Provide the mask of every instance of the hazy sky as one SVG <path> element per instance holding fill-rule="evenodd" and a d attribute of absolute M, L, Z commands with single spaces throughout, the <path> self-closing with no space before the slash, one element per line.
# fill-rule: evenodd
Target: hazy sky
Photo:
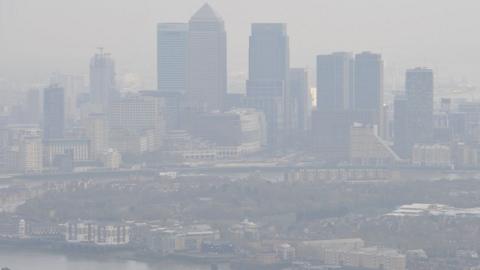
<path fill-rule="evenodd" d="M 231 0 L 212 0 L 208 2 L 224 17 L 228 34 L 229 70 L 231 77 L 247 72 L 248 39 L 251 22 L 287 22 L 291 45 L 292 65 L 314 68 L 316 54 L 342 50 L 347 51 L 369 50 L 382 53 L 389 72 L 403 73 L 403 68 L 423 65 L 435 67 L 438 77 L 466 78 L 480 86 L 480 20 L 479 15 L 480 1 L 476 0 Z M 155 78 L 155 31 L 157 22 L 186 21 L 206 1 L 200 0 L 0 0 L 0 76 L 19 81 L 45 81 L 52 72 L 87 74 L 90 57 L 100 45 L 113 54 L 120 74 L 132 73 L 141 75 L 147 87 L 153 87 Z"/>

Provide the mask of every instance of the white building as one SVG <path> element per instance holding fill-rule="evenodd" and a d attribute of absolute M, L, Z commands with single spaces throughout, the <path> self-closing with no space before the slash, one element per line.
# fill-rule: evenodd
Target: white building
<path fill-rule="evenodd" d="M 252 240 L 254 241 L 259 240 L 260 236 L 259 233 L 259 228 L 257 224 L 247 219 L 246 219 L 241 222 L 241 223 L 233 225 L 229 230 L 231 237 L 235 239 L 236 240 Z"/>
<path fill-rule="evenodd" d="M 412 161 L 413 165 L 417 166 L 436 167 L 452 167 L 452 160 L 451 151 L 450 147 L 446 145 L 434 144 L 435 145 L 416 144 L 413 148 Z"/>
<path fill-rule="evenodd" d="M 97 238 L 97 224 L 93 222 L 70 222 L 66 224 L 66 228 L 65 239 L 68 243 L 95 243 Z"/>
<path fill-rule="evenodd" d="M 90 148 L 91 154 L 93 159 L 99 159 L 104 152 L 108 149 L 109 145 L 109 136 L 107 119 L 105 114 L 90 114 L 84 121 L 84 126 L 86 130 L 86 135 L 90 142 Z"/>
<path fill-rule="evenodd" d="M 76 244 L 92 244 L 106 246 L 119 246 L 128 244 L 130 240 L 129 226 L 122 224 L 104 224 L 93 222 L 70 222 L 66 224 L 65 240 L 69 243 Z"/>
<path fill-rule="evenodd" d="M 20 239 L 24 239 L 28 238 L 28 226 L 27 222 L 23 219 L 22 218 L 19 222 L 18 229 L 18 236 Z"/>
<path fill-rule="evenodd" d="M 254 153 L 262 150 L 262 148 L 266 145 L 267 141 L 267 126 L 264 114 L 262 112 L 252 109 L 235 109 L 228 112 L 229 113 L 238 115 L 240 120 L 241 138 L 239 148 L 241 153 L 245 154 Z"/>
<path fill-rule="evenodd" d="M 21 165 L 23 172 L 28 173 L 37 173 L 43 171 L 43 146 L 41 136 L 35 137 L 28 137 L 24 138 L 22 143 L 20 146 Z"/>
<path fill-rule="evenodd" d="M 433 216 L 458 217 L 466 217 L 470 218 L 472 217 L 476 218 L 480 217 L 480 207 L 472 208 L 456 208 L 451 206 L 440 204 L 435 204 L 413 203 L 415 204 L 403 205 L 398 208 L 385 216 L 394 217 L 410 217 Z"/>
<path fill-rule="evenodd" d="M 105 151 L 101 157 L 101 160 L 106 168 L 111 169 L 119 169 L 122 163 L 122 156 L 120 152 L 113 149 L 108 149 L 110 150 Z"/>
<path fill-rule="evenodd" d="M 129 243 L 129 226 L 125 225 L 114 225 L 108 224 L 110 225 L 98 225 L 97 233 L 97 237 L 96 244 L 106 246 L 113 246 L 124 245 Z"/>
<path fill-rule="evenodd" d="M 201 247 L 204 242 L 212 242 L 216 241 L 220 239 L 220 231 L 212 228 L 211 226 L 204 224 L 199 225 L 193 225 L 189 227 L 184 229 L 181 233 L 177 234 L 176 241 L 176 248 L 174 249 L 181 251 L 181 250 L 200 251 Z"/>
<path fill-rule="evenodd" d="M 295 248 L 290 245 L 291 244 L 284 243 L 275 248 L 276 253 L 278 258 L 283 261 L 291 261 L 295 259 Z"/>
<path fill-rule="evenodd" d="M 44 156 L 44 163 L 48 166 L 52 165 L 56 157 L 68 154 L 72 157 L 73 161 L 86 161 L 90 160 L 90 145 L 89 140 L 83 139 L 57 139 L 53 140 L 49 140 L 44 142 L 44 146 L 43 150 Z"/>

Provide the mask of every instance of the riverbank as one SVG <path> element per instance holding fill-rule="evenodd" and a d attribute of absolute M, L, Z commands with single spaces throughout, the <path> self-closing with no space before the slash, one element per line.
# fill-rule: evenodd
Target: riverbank
<path fill-rule="evenodd" d="M 48 254 L 53 254 L 66 256 L 70 258 L 74 258 L 98 260 L 113 260 L 132 261 L 152 264 L 161 263 L 167 261 L 172 261 L 182 263 L 208 265 L 222 263 L 228 263 L 236 256 L 226 256 L 211 254 L 195 254 L 183 253 L 173 254 L 166 256 L 162 256 L 157 254 L 145 252 L 140 252 L 131 247 L 106 247 L 90 245 L 74 245 L 63 242 L 54 241 L 36 240 L 0 239 L 0 251 L 36 252 Z"/>
<path fill-rule="evenodd" d="M 4 250 L 0 250 L 0 267 L 8 267 L 12 270 L 26 270 L 37 269 L 60 270 L 74 269 L 89 270 L 166 270 L 209 270 L 212 268 L 208 265 L 196 264 L 166 260 L 153 263 L 111 258 L 111 257 L 76 255 L 63 255 L 58 253 L 54 253 L 42 251 L 23 251 L 10 249 Z M 221 270 L 229 270 L 226 268 L 221 268 Z"/>

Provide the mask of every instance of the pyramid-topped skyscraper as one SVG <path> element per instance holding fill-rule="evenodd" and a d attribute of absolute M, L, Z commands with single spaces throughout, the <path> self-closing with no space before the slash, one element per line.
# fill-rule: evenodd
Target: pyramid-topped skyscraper
<path fill-rule="evenodd" d="M 190 22 L 206 22 L 210 21 L 217 22 L 223 22 L 223 20 L 221 16 L 207 3 L 206 3 L 192 16 Z"/>
<path fill-rule="evenodd" d="M 189 22 L 188 69 L 188 83 L 186 97 L 188 106 L 196 110 L 205 111 L 221 110 L 223 106 L 223 102 L 227 88 L 227 61 L 226 34 L 223 19 L 213 10 L 209 4 L 204 4 L 192 17 Z"/>

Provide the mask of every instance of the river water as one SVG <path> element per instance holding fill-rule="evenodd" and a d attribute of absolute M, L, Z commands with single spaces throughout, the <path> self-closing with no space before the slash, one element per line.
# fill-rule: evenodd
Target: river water
<path fill-rule="evenodd" d="M 170 261 L 165 261 L 153 263 L 147 263 L 114 259 L 110 259 L 92 258 L 71 256 L 25 251 L 11 251 L 0 249 L 0 268 L 4 267 L 8 267 L 12 270 L 209 270 L 210 266 Z"/>

